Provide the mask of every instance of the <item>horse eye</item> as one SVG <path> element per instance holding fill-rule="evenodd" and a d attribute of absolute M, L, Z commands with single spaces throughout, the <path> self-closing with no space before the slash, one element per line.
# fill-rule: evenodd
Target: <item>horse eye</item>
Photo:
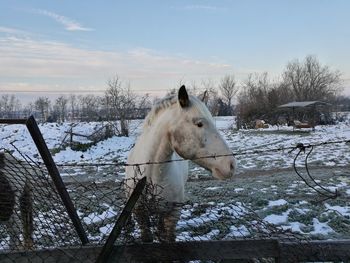
<path fill-rule="evenodd" d="M 203 123 L 202 122 L 198 122 L 196 125 L 198 126 L 196 127 L 200 127 L 199 128 L 203 126 Z"/>

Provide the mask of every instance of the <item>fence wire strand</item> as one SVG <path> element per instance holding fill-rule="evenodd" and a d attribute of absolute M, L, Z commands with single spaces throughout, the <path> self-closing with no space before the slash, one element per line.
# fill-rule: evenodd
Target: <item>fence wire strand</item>
<path fill-rule="evenodd" d="M 305 144 L 299 143 L 295 146 L 285 147 L 280 147 L 271 149 L 259 150 L 250 150 L 235 152 L 228 154 L 215 154 L 188 159 L 187 160 L 194 161 L 204 159 L 214 159 L 222 157 L 251 155 L 258 154 L 263 154 L 275 152 L 288 151 L 289 149 L 289 153 L 295 150 L 300 148 L 300 145 L 303 145 L 303 149 L 306 149 L 321 146 L 335 144 L 346 143 L 350 143 L 350 139 L 345 139 L 347 140 L 327 141 L 323 142 L 314 144 Z M 79 167 L 98 166 L 102 167 L 103 166 L 121 166 L 125 167 L 130 166 L 135 166 L 133 167 L 148 165 L 156 165 L 169 163 L 176 162 L 180 162 L 187 161 L 181 158 L 182 159 L 178 159 L 156 162 L 152 161 L 136 163 L 118 162 L 120 161 L 111 162 L 89 163 L 58 163 L 55 165 L 62 167 Z M 39 164 L 43 164 L 40 161 Z"/>
<path fill-rule="evenodd" d="M 24 192 L 26 183 L 29 187 L 32 196 L 31 200 L 33 215 L 32 238 L 26 237 L 21 218 L 20 204 L 13 204 L 14 215 L 17 219 L 12 222 L 17 232 L 11 236 L 9 225 L 0 224 L 0 251 L 22 251 L 24 245 L 29 246 L 26 251 L 35 251 L 39 249 L 56 249 L 74 262 L 94 262 L 94 258 L 82 255 L 79 250 L 69 251 L 64 249 L 68 247 L 80 246 L 79 239 L 60 199 L 57 192 L 41 162 L 35 162 L 15 147 L 15 150 L 22 160 L 15 158 L 14 154 L 4 149 L 0 150 L 6 153 L 6 165 L 0 166 L 1 174 L 0 187 L 6 188 L 9 184 L 19 192 Z M 266 222 L 248 204 L 233 200 L 229 202 L 197 202 L 189 201 L 177 205 L 175 210 L 179 211 L 176 229 L 176 242 L 219 240 L 247 240 L 274 239 L 286 242 L 293 242 L 294 247 L 287 251 L 292 263 L 300 259 L 300 250 L 310 254 L 315 247 L 309 245 L 310 238 L 301 233 L 297 233 Z M 125 181 L 117 179 L 95 180 L 88 179 L 82 180 L 74 175 L 65 177 L 66 186 L 87 234 L 92 245 L 103 245 L 112 229 L 117 218 L 124 206 L 127 199 L 127 185 Z M 291 147 L 283 147 L 271 149 L 242 151 L 226 155 L 217 155 L 205 156 L 193 159 L 216 158 L 227 156 L 249 155 L 285 151 L 298 151 L 294 159 L 294 169 L 304 182 L 319 194 L 325 197 L 334 197 L 332 192 L 317 182 L 310 172 L 308 166 L 308 158 L 315 147 L 332 144 L 349 143 L 349 140 L 323 142 L 315 144 L 301 144 Z M 157 194 L 160 190 L 152 184 L 147 184 L 145 192 L 136 208 L 144 215 L 149 215 L 148 226 L 153 242 L 164 242 L 164 218 L 167 214 L 167 203 Z M 141 240 L 142 227 L 133 215 L 121 235 L 116 241 L 117 245 L 139 244 Z M 133 166 L 142 174 L 141 166 L 146 165 L 168 163 L 166 162 L 149 162 L 130 164 L 123 162 L 110 162 L 112 163 L 57 164 L 68 176 L 71 172 L 64 169 L 71 167 L 96 167 L 105 166 L 118 167 Z M 309 183 L 296 167 L 296 160 L 308 149 L 304 162 L 307 175 L 313 185 Z M 0 206 L 12 210 L 12 206 L 3 201 L 8 195 L 2 197 L 0 192 Z M 55 254 L 38 254 L 44 262 Z M 274 259 L 260 259 L 254 262 L 273 262 Z M 344 217 L 344 224 L 348 224 L 348 219 Z M 11 176 L 11 182 L 5 182 L 4 177 L 8 181 Z M 1 216 L 1 221 L 9 215 Z M 171 162 L 178 162 L 184 160 L 178 159 Z M 12 261 L 14 257 L 9 257 L 8 262 Z M 325 252 L 329 253 L 326 248 L 321 247 Z"/>

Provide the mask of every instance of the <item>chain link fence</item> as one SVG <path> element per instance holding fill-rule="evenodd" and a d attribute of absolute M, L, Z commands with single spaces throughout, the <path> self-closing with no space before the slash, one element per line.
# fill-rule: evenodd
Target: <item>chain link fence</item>
<path fill-rule="evenodd" d="M 106 243 L 125 207 L 128 189 L 121 173 L 120 166 L 115 164 L 104 165 L 104 170 L 95 169 L 78 165 L 60 166 L 60 174 L 64 174 L 64 189 L 59 188 L 52 179 L 48 168 L 40 162 L 34 161 L 21 153 L 19 148 L 14 152 L 0 148 L 0 262 L 96 262 L 102 248 Z M 201 260 L 201 262 L 220 262 L 227 259 L 248 260 L 245 262 L 275 262 L 320 261 L 324 260 L 345 261 L 350 259 L 349 241 L 345 240 L 331 243 L 315 242 L 303 234 L 290 231 L 264 221 L 251 207 L 249 203 L 235 201 L 234 197 L 216 201 L 190 200 L 180 204 L 170 204 L 161 199 L 159 195 L 154 195 L 156 186 L 147 184 L 130 217 L 113 243 L 115 247 L 111 253 L 111 260 L 123 262 L 147 261 L 182 261 Z M 62 197 L 62 190 L 67 191 L 89 243 L 85 244 L 81 237 L 67 206 Z M 89 176 L 89 173 L 98 173 L 121 174 L 117 176 L 99 177 Z M 82 177 L 75 174 L 77 170 L 86 175 Z M 169 239 L 176 242 L 168 243 Z"/>
<path fill-rule="evenodd" d="M 44 262 L 59 260 L 63 256 L 74 262 L 95 262 L 99 252 L 98 248 L 104 245 L 125 205 L 127 191 L 125 181 L 116 179 L 96 181 L 80 180 L 72 176 L 66 182 L 67 189 L 89 240 L 88 253 L 83 248 L 73 224 L 59 195 L 46 170 L 42 165 L 38 165 L 29 160 L 19 160 L 11 153 L 2 148 L 0 157 L 1 171 L 1 189 L 7 191 L 1 191 L 0 200 L 1 214 L 0 251 L 5 252 L 10 252 L 6 262 L 16 262 L 16 256 L 14 252 L 27 253 L 27 258 L 34 258 L 33 262 L 38 262 L 38 258 Z M 155 186 L 147 185 L 136 207 L 142 215 L 149 215 L 147 226 L 152 236 L 153 244 L 160 246 L 164 241 L 164 218 L 173 211 L 178 211 L 174 233 L 176 237 L 176 243 L 201 242 L 215 241 L 240 242 L 245 240 L 257 244 L 257 248 L 250 248 L 255 256 L 262 246 L 261 240 L 276 240 L 290 245 L 283 247 L 291 262 L 298 260 L 303 251 L 309 254 L 321 250 L 326 254 L 331 252 L 321 244 L 318 248 L 306 237 L 270 224 L 260 218 L 248 205 L 241 202 L 188 202 L 171 207 L 157 196 L 152 195 Z M 135 259 L 129 255 L 130 246 L 142 244 L 142 227 L 133 214 L 114 244 L 119 247 L 118 258 L 122 261 L 131 261 Z M 221 256 L 225 258 L 228 248 L 224 245 L 220 247 L 215 246 L 204 248 L 198 243 L 189 243 L 205 250 L 211 249 L 211 253 L 206 252 L 202 255 L 212 256 L 214 261 Z M 277 256 L 266 256 L 262 253 L 262 258 L 255 258 L 256 262 L 274 262 Z M 157 247 L 163 251 L 174 248 Z M 141 247 L 136 247 L 135 251 L 142 251 Z M 342 255 L 350 258 L 350 253 Z M 242 251 L 249 254 L 243 246 Z"/>

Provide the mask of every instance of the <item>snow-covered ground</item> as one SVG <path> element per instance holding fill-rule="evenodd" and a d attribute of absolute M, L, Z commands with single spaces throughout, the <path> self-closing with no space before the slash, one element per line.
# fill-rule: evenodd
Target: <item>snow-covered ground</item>
<path fill-rule="evenodd" d="M 240 154 L 246 152 L 258 150 L 267 151 L 270 149 L 283 148 L 289 148 L 295 146 L 299 143 L 308 144 L 319 144 L 323 142 L 345 140 L 350 138 L 350 116 L 346 121 L 336 125 L 322 126 L 317 126 L 315 131 L 307 130 L 295 130 L 291 127 L 283 126 L 257 130 L 234 130 L 235 122 L 233 117 L 216 117 L 216 125 L 228 143 L 234 153 L 237 153 L 238 170 L 253 169 L 273 169 L 291 167 L 296 152 L 289 153 L 289 149 L 284 151 L 273 151 L 262 154 Z M 54 123 L 40 124 L 39 126 L 43 134 L 48 147 L 55 152 L 54 159 L 57 164 L 75 163 L 99 163 L 119 160 L 118 161 L 122 162 L 126 161 L 127 155 L 142 127 L 141 121 L 137 120 L 131 124 L 132 128 L 130 137 L 113 137 L 94 145 L 86 151 L 74 151 L 69 147 L 60 150 L 62 141 L 65 137 L 67 132 L 71 129 L 72 124 L 68 123 L 58 124 Z M 22 152 L 35 160 L 37 156 L 37 151 L 27 130 L 24 125 L 0 125 L 0 137 L 1 139 L 0 148 L 13 149 L 12 143 Z M 309 164 L 333 166 L 343 166 L 350 163 L 349 144 L 340 143 L 336 144 L 318 146 L 314 149 L 309 159 Z M 88 135 L 99 128 L 104 124 L 91 122 L 87 124 L 86 122 L 74 124 L 73 132 Z M 88 143 L 87 139 L 83 137 L 75 137 L 74 140 L 84 143 Z M 298 163 L 302 165 L 303 160 Z"/>
<path fill-rule="evenodd" d="M 179 233 L 178 240 L 199 239 L 210 239 L 216 237 L 224 238 L 249 236 L 250 231 L 245 224 L 230 225 L 230 230 L 223 237 L 219 229 L 211 228 L 195 236 L 190 232 L 189 227 L 202 227 L 212 221 L 220 221 L 227 217 L 237 218 L 241 214 L 234 214 L 238 211 L 244 212 L 245 208 L 238 202 L 233 202 L 234 198 L 256 196 L 254 201 L 248 201 L 244 204 L 251 208 L 267 222 L 298 233 L 324 237 L 341 235 L 350 238 L 350 206 L 349 202 L 350 194 L 350 172 L 345 172 L 350 163 L 350 143 L 329 144 L 315 147 L 309 159 L 309 165 L 315 167 L 326 167 L 335 169 L 332 178 L 324 176 L 316 179 L 329 190 L 341 189 L 341 198 L 327 201 L 319 207 L 309 204 L 316 194 L 311 190 L 295 175 L 294 179 L 281 177 L 284 185 L 271 181 L 259 183 L 260 187 L 256 186 L 260 178 L 250 178 L 250 183 L 244 180 L 233 189 L 228 192 L 227 185 L 214 182 L 204 186 L 205 182 L 197 181 L 202 185 L 200 194 L 211 197 L 218 194 L 227 193 L 227 203 L 214 202 L 205 204 L 212 209 L 205 209 L 199 215 L 196 211 L 195 206 L 188 209 L 184 208 L 177 229 Z M 271 127 L 259 130 L 235 130 L 235 119 L 231 117 L 215 117 L 216 126 L 227 141 L 233 152 L 237 154 L 238 173 L 243 175 L 248 171 L 282 171 L 286 168 L 291 168 L 297 151 L 283 150 L 276 151 L 272 149 L 291 148 L 299 143 L 308 144 L 319 144 L 323 142 L 350 140 L 350 113 L 344 122 L 328 126 L 317 126 L 315 131 L 305 130 L 294 130 L 290 127 Z M 68 147 L 62 147 L 61 143 L 72 126 L 75 133 L 88 135 L 101 128 L 103 124 L 98 122 L 67 124 L 48 123 L 39 125 L 49 149 L 52 151 L 55 162 L 60 165 L 74 164 L 79 166 L 72 166 L 66 169 L 61 168 L 61 174 L 79 177 L 91 176 L 89 180 L 94 180 L 95 175 L 108 175 L 120 180 L 123 175 L 123 167 L 115 168 L 95 173 L 87 172 L 80 164 L 102 164 L 116 162 L 125 162 L 128 154 L 142 128 L 142 121 L 133 121 L 130 137 L 113 137 L 97 143 L 84 151 L 76 151 Z M 0 125 L 0 149 L 14 150 L 14 155 L 21 157 L 15 148 L 34 160 L 40 160 L 37 150 L 29 134 L 24 125 Z M 110 219 L 120 211 L 110 203 L 104 202 L 100 204 L 98 217 Z M 96 211 L 84 213 L 77 211 L 86 225 L 100 223 L 95 221 Z M 205 173 L 203 169 L 191 164 L 191 173 L 194 179 Z M 101 234 L 107 234 L 113 224 L 109 220 L 108 224 L 99 226 Z M 297 162 L 298 166 L 303 167 L 305 154 L 302 154 Z M 254 150 L 265 151 L 260 154 L 250 154 L 246 153 Z M 77 138 L 82 143 L 92 143 L 83 137 Z M 300 200 L 287 200 L 292 195 Z M 340 227 L 333 227 L 339 221 Z M 337 168 L 342 168 L 341 172 L 337 172 Z M 96 181 L 102 179 L 96 177 Z"/>

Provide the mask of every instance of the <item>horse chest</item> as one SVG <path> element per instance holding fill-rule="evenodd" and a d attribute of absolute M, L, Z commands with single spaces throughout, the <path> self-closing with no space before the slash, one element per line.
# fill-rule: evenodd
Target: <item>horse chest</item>
<path fill-rule="evenodd" d="M 187 180 L 188 174 L 188 164 L 187 160 L 182 162 L 175 162 L 163 165 L 157 169 L 159 171 L 152 174 L 151 175 L 152 184 L 159 185 L 161 190 L 159 194 L 160 194 L 162 198 L 169 202 L 183 202 L 185 197 L 184 194 L 184 187 Z"/>

